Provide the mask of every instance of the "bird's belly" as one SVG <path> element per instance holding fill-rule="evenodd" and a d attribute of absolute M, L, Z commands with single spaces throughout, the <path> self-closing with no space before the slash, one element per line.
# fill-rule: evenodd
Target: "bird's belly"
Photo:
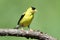
<path fill-rule="evenodd" d="M 26 27 L 26 26 L 30 25 L 31 22 L 33 17 L 27 17 L 25 18 L 20 21 L 20 26 Z"/>

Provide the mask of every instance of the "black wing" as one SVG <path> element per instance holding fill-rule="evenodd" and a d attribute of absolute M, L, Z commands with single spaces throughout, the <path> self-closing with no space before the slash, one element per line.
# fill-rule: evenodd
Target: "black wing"
<path fill-rule="evenodd" d="M 21 15 L 20 20 L 19 18 L 18 24 L 19 26 L 19 23 L 24 16 L 26 14 L 22 14 L 24 15 Z"/>

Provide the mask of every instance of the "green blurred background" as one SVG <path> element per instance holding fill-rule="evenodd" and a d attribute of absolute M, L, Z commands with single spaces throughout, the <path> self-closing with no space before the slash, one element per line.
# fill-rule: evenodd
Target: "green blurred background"
<path fill-rule="evenodd" d="M 60 40 L 60 31 L 59 33 L 60 29 L 60 16 L 58 8 L 59 9 L 57 6 L 60 6 L 59 5 L 59 2 L 55 0 L 0 0 L 0 28 L 14 28 L 16 26 L 17 22 L 20 17 L 21 14 L 25 11 L 26 11 L 27 8 L 31 6 L 32 6 L 36 7 L 38 11 L 35 13 L 35 16 L 33 21 L 32 22 L 30 27 L 35 30 L 39 30 L 45 33 L 47 33 L 47 34 L 52 36 L 58 39 L 59 40 Z M 0 35 L 0 40 L 29 40 L 25 38 L 20 37 L 16 37 L 12 36 L 14 37 L 8 36 L 4 36 L 6 37 L 2 36 L 2 38 Z M 30 40 L 31 40 L 33 39 L 28 39 Z M 58 5 L 57 5 L 57 4 L 58 4 Z"/>

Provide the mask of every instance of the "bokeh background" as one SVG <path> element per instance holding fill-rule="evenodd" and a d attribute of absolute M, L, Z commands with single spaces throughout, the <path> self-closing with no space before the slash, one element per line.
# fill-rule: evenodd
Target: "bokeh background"
<path fill-rule="evenodd" d="M 39 30 L 45 33 L 47 33 L 47 34 L 52 36 L 58 39 L 59 40 L 60 40 L 60 16 L 58 8 L 59 9 L 58 5 L 59 7 L 59 1 L 53 0 L 0 0 L 0 28 L 14 28 L 16 25 L 18 21 L 18 19 L 19 19 L 21 14 L 25 11 L 26 11 L 26 9 L 31 6 L 37 7 L 35 8 L 38 10 L 35 14 L 35 17 L 32 22 L 30 26 L 33 30 Z M 20 37 L 16 37 L 12 36 L 14 37 L 8 36 L 0 36 L 0 40 L 33 40 L 31 39 L 27 39 L 23 37 L 24 38 Z M 26 27 L 26 29 L 27 29 L 27 28 Z"/>

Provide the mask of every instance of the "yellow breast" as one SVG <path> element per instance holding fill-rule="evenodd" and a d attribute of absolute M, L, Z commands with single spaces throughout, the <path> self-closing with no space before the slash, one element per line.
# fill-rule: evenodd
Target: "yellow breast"
<path fill-rule="evenodd" d="M 26 26 L 30 25 L 31 22 L 33 18 L 33 15 L 25 15 L 24 17 L 20 22 L 20 26 Z"/>

